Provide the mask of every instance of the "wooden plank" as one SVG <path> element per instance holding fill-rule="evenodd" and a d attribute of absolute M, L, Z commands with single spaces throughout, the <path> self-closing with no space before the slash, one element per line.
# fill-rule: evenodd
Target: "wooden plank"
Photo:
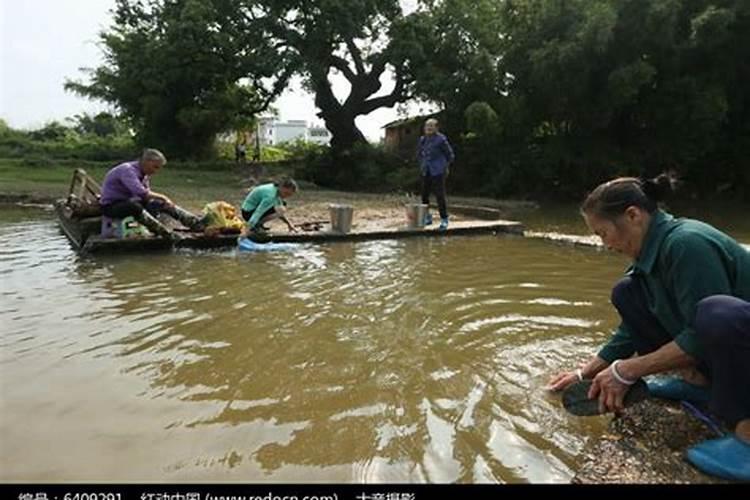
<path fill-rule="evenodd" d="M 588 247 L 600 250 L 604 250 L 605 248 L 600 238 L 594 235 L 578 235 L 549 232 L 542 232 L 526 231 L 524 234 L 525 237 L 530 238 L 540 239 L 556 243 L 580 247 Z M 739 243 L 742 246 L 750 252 L 750 244 Z"/>
<path fill-rule="evenodd" d="M 190 233 L 183 233 L 183 239 L 175 241 L 158 237 L 127 239 L 103 238 L 99 235 L 100 219 L 96 218 L 76 220 L 66 200 L 60 200 L 54 205 L 62 229 L 75 248 L 83 252 L 98 253 L 149 251 L 176 248 L 186 248 L 203 249 L 235 247 L 237 243 L 237 235 L 233 234 L 209 237 L 202 234 Z M 365 228 L 346 233 L 322 231 L 295 233 L 271 233 L 265 241 L 293 243 L 320 243 L 340 241 L 356 241 L 418 237 L 430 237 L 460 235 L 502 233 L 523 234 L 523 226 L 518 222 L 501 220 L 479 221 L 453 221 L 447 230 L 441 231 L 437 229 L 437 225 L 427 228 Z M 77 196 L 79 201 L 95 202 L 101 191 L 100 185 L 82 169 L 76 169 L 69 189 L 68 202 L 72 196 Z M 497 219 L 497 215 L 493 210 L 492 218 Z"/>
<path fill-rule="evenodd" d="M 87 203 L 98 203 L 98 199 L 101 193 L 101 188 L 97 181 L 87 174 L 85 170 L 79 168 L 74 171 L 68 193 L 68 200 L 72 197 L 76 198 L 82 202 Z"/>
<path fill-rule="evenodd" d="M 80 250 L 84 253 L 103 253 L 110 254 L 128 252 L 168 250 L 173 248 L 173 241 L 163 238 L 139 238 L 127 239 L 103 238 L 100 236 L 90 236 Z"/>
<path fill-rule="evenodd" d="M 66 206 L 64 200 L 60 200 L 54 204 L 59 224 L 63 232 L 76 250 L 81 250 L 83 243 L 81 239 L 80 228 L 70 217 L 69 210 Z"/>
<path fill-rule="evenodd" d="M 603 249 L 604 247 L 599 237 L 592 235 L 581 235 L 565 234 L 550 232 L 543 232 L 525 231 L 525 237 L 532 238 L 541 239 L 552 242 L 574 246 L 579 246 Z"/>
<path fill-rule="evenodd" d="M 459 205 L 451 204 L 449 208 L 451 212 L 483 220 L 500 220 L 502 217 L 502 213 L 499 209 L 488 207 L 479 206 Z"/>
<path fill-rule="evenodd" d="M 447 230 L 443 231 L 437 230 L 437 225 L 427 228 L 386 228 L 375 230 L 355 230 L 349 233 L 340 233 L 330 232 L 271 234 L 270 242 L 296 243 L 309 242 L 347 241 L 356 241 L 386 239 L 395 239 L 413 237 L 433 237 L 477 234 L 500 233 L 523 234 L 523 224 L 513 221 L 497 220 L 495 221 L 459 221 L 451 223 Z"/>
<path fill-rule="evenodd" d="M 439 237 L 463 235 L 504 233 L 515 234 L 523 234 L 523 227 L 520 223 L 512 221 L 459 221 L 454 223 L 445 231 L 440 231 L 436 228 L 391 228 L 376 230 L 364 230 L 347 233 L 322 232 L 306 233 L 271 233 L 265 242 L 302 243 L 319 243 L 349 241 L 360 241 L 417 237 Z M 222 235 L 214 237 L 187 233 L 183 239 L 175 242 L 160 238 L 118 239 L 106 239 L 99 236 L 90 236 L 82 250 L 91 253 L 104 253 L 146 251 L 172 248 L 203 249 L 232 248 L 237 245 L 237 235 Z"/>

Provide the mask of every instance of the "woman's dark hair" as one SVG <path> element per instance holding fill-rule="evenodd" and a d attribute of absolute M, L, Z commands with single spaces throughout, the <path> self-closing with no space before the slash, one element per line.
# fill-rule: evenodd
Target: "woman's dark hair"
<path fill-rule="evenodd" d="M 588 195 L 582 204 L 580 209 L 582 213 L 595 215 L 606 219 L 613 220 L 623 214 L 628 207 L 635 206 L 652 213 L 658 208 L 658 203 L 668 198 L 675 190 L 677 186 L 677 178 L 671 173 L 663 173 L 651 179 L 643 179 L 632 177 L 625 177 L 617 178 L 601 184 Z"/>
<path fill-rule="evenodd" d="M 289 189 L 294 192 L 298 192 L 298 186 L 296 182 L 296 181 L 291 178 L 287 177 L 281 179 L 279 185 L 282 187 Z"/>

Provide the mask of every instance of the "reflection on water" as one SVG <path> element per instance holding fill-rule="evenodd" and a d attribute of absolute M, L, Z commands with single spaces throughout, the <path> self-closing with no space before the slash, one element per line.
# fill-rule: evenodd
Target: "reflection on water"
<path fill-rule="evenodd" d="M 570 479 L 586 440 L 603 432 L 605 419 L 574 419 L 564 413 L 558 401 L 541 390 L 549 374 L 593 352 L 617 320 L 608 304 L 609 288 L 626 264 L 621 258 L 600 252 L 568 248 L 510 237 L 479 237 L 303 246 L 291 253 L 187 252 L 81 259 L 71 251 L 49 214 L 0 212 L 0 326 L 0 479 L 28 481 L 113 481 L 558 482 Z"/>

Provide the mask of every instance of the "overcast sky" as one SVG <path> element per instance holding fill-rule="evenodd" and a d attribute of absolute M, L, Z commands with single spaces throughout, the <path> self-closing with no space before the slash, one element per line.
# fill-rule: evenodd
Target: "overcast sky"
<path fill-rule="evenodd" d="M 85 111 L 90 112 L 107 109 L 105 104 L 91 101 L 63 91 L 63 84 L 66 78 L 78 79 L 83 76 L 77 68 L 97 66 L 101 61 L 101 50 L 96 46 L 98 32 L 110 25 L 111 17 L 108 11 L 114 4 L 114 0 L 0 0 L 0 117 L 14 128 L 37 128 L 51 120 L 58 120 Z M 301 119 L 319 124 L 313 97 L 294 85 L 275 102 L 282 120 Z M 399 117 L 396 110 L 383 108 L 358 119 L 357 124 L 372 141 L 383 136 L 382 125 Z M 334 80 L 336 95 L 346 95 L 345 79 Z M 389 82 L 383 91 L 389 91 L 393 84 Z"/>

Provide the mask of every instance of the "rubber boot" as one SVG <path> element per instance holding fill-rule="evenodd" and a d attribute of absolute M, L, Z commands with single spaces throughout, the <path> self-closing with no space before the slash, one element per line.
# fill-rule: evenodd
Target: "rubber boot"
<path fill-rule="evenodd" d="M 172 232 L 152 215 L 145 210 L 144 210 L 136 219 L 154 234 L 161 237 L 172 239 L 174 239 L 174 236 Z"/>
<path fill-rule="evenodd" d="M 176 205 L 162 209 L 166 213 L 173 217 L 173 218 L 192 230 L 200 232 L 205 229 L 206 225 L 203 219 L 184 209 Z"/>

